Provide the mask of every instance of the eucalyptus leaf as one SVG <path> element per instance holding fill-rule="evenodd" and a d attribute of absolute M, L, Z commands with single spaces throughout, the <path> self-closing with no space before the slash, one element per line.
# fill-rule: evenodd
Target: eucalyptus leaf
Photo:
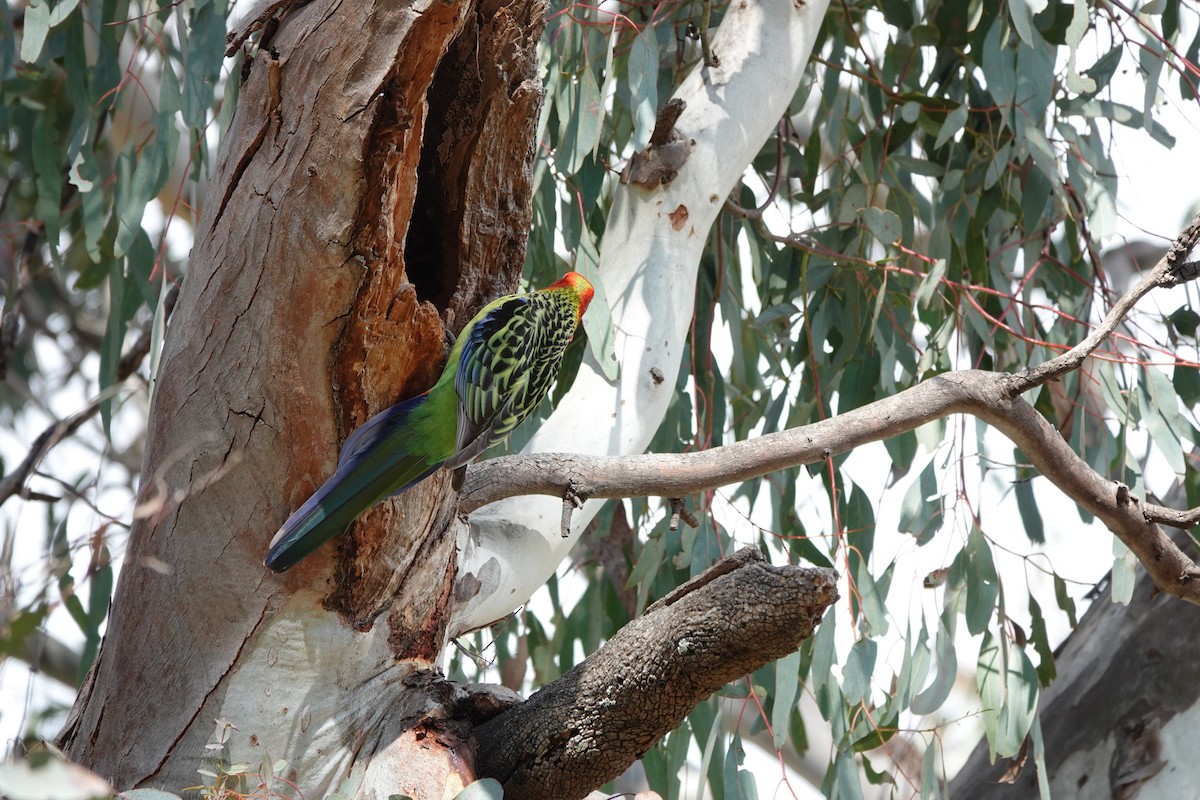
<path fill-rule="evenodd" d="M 932 713 L 939 708 L 949 695 L 957 676 L 957 658 L 952 634 L 942 623 L 938 628 L 935 647 L 937 658 L 937 669 L 933 680 L 928 687 L 915 697 L 908 706 L 913 713 L 920 715 Z"/>
<path fill-rule="evenodd" d="M 659 106 L 658 89 L 659 56 L 657 36 L 652 26 L 646 26 L 634 40 L 627 61 L 627 77 L 630 94 L 630 106 L 634 119 L 633 148 L 641 151 L 648 143 L 654 127 Z"/>
<path fill-rule="evenodd" d="M 595 293 L 583 318 L 583 326 L 588 338 L 589 349 L 604 375 L 610 380 L 615 380 L 619 374 L 620 366 L 615 352 L 610 307 L 602 278 L 598 271 L 599 255 L 590 234 L 585 232 L 576 251 L 576 257 L 573 269 L 588 279 L 594 287 Z"/>
<path fill-rule="evenodd" d="M 776 661 L 775 668 L 776 683 L 772 694 L 773 704 L 771 722 L 773 733 L 773 743 L 776 748 L 782 748 L 787 741 L 790 717 L 794 709 L 799 685 L 798 677 L 801 661 L 800 651 L 795 651 Z"/>

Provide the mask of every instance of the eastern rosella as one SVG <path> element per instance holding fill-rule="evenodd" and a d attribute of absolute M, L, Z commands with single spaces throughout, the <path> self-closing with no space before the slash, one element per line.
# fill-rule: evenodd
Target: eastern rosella
<path fill-rule="evenodd" d="M 453 487 L 460 489 L 466 465 L 492 445 L 505 439 L 544 399 L 559 370 L 565 352 L 594 293 L 592 285 L 580 274 L 568 272 L 561 280 L 537 292 L 500 297 L 485 306 L 459 334 L 438 382 L 428 392 L 386 409 L 355 430 L 344 443 L 335 473 L 285 522 L 272 541 L 264 566 L 280 573 L 341 532 L 365 510 L 388 497 L 408 489 L 441 467 L 454 470 Z"/>

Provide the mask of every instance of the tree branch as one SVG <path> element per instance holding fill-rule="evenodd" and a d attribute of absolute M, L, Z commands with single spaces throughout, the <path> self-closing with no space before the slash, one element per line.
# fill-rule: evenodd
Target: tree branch
<path fill-rule="evenodd" d="M 826 608 L 838 600 L 835 571 L 770 565 L 756 548 L 744 548 L 654 604 L 579 665 L 519 704 L 480 725 L 474 732 L 480 756 L 479 773 L 502 781 L 506 800 L 529 798 L 582 798 L 595 787 L 615 777 L 681 721 L 697 705 L 725 684 L 793 651 L 811 635 Z"/>
<path fill-rule="evenodd" d="M 459 508 L 467 512 L 508 496 L 535 494 L 563 496 L 568 486 L 580 497 L 588 499 L 649 496 L 678 497 L 813 462 L 907 432 L 936 419 L 958 412 L 974 415 L 1006 434 L 1041 472 L 1065 494 L 1100 519 L 1138 556 L 1161 590 L 1200 605 L 1200 569 L 1143 512 L 1126 487 L 1098 474 L 1072 450 L 1063 438 L 1026 400 L 1011 396 L 1013 375 L 966 369 L 937 376 L 890 397 L 813 424 L 699 452 L 618 457 L 548 454 L 507 456 L 487 461 L 468 470 Z"/>
<path fill-rule="evenodd" d="M 720 55 L 719 66 L 696 66 L 672 95 L 687 106 L 674 126 L 692 147 L 687 162 L 672 181 L 651 191 L 632 183 L 615 185 L 605 235 L 600 247 L 596 304 L 610 306 L 612 345 L 620 371 L 615 379 L 589 350 L 571 387 L 525 447 L 526 452 L 545 452 L 569 445 L 575 452 L 609 455 L 642 453 L 649 446 L 671 402 L 694 309 L 696 276 L 708 233 L 726 199 L 793 100 L 828 7 L 828 0 L 762 0 L 729 5 L 713 38 L 711 49 Z M 470 532 L 460 533 L 461 560 L 451 636 L 489 624 L 522 603 L 552 575 L 601 505 L 593 502 L 572 513 L 569 538 L 561 537 L 563 504 L 538 496 L 495 504 L 470 517 Z"/>
<path fill-rule="evenodd" d="M 868 443 L 890 438 L 952 413 L 969 413 L 992 425 L 1012 439 L 1038 469 L 1066 495 L 1098 517 L 1135 553 L 1162 591 L 1200 605 L 1200 569 L 1155 523 L 1162 522 L 1188 528 L 1200 518 L 1200 511 L 1182 512 L 1142 503 L 1123 485 L 1099 475 L 1069 447 L 1062 437 L 1020 394 L 1076 368 L 1111 334 L 1138 301 L 1153 288 L 1174 286 L 1197 276 L 1197 265 L 1183 261 L 1200 240 L 1200 213 L 1152 270 L 1116 303 L 1092 333 L 1070 351 L 1018 374 L 966 370 L 942 374 L 894 395 L 821 422 L 699 452 L 616 457 L 538 453 L 492 459 L 468 470 L 459 506 L 466 514 L 493 502 L 520 495 L 549 495 L 576 500 L 653 496 L 676 498 L 828 458 Z"/>
<path fill-rule="evenodd" d="M 1197 276 L 1195 264 L 1186 264 L 1182 261 L 1195 247 L 1200 238 L 1200 214 L 1197 214 L 1190 225 L 1184 229 L 1158 263 L 1131 289 L 1115 303 L 1098 326 L 1082 341 L 1070 350 L 1034 367 L 1028 368 L 1013 376 L 1011 388 L 1015 395 L 1026 392 L 1075 369 L 1107 339 L 1140 299 L 1155 288 L 1176 286 Z"/>
<path fill-rule="evenodd" d="M 1173 509 L 1150 503 L 1143 503 L 1143 515 L 1147 521 L 1166 524 L 1186 531 L 1200 522 L 1200 508 L 1194 508 L 1184 511 Z"/>

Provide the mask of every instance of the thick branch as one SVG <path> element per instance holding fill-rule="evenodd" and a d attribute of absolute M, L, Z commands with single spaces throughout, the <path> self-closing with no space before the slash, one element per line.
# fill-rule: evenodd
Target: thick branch
<path fill-rule="evenodd" d="M 701 452 L 617 457 L 541 454 L 510 456 L 488 461 L 468 471 L 460 508 L 468 511 L 506 497 L 527 494 L 563 495 L 569 486 L 578 496 L 586 499 L 645 496 L 679 497 L 812 462 L 870 443 L 895 436 L 952 413 L 969 413 L 992 425 L 1013 440 L 1035 467 L 1064 493 L 1097 517 L 1138 556 L 1161 590 L 1200 605 L 1200 569 L 1141 510 L 1139 501 L 1123 486 L 1098 474 L 1072 450 L 1063 438 L 1029 403 L 1014 395 L 1012 375 L 966 369 L 934 377 L 897 394 L 820 422 Z"/>
<path fill-rule="evenodd" d="M 745 548 L 650 607 L 582 663 L 529 698 L 478 727 L 475 732 L 480 754 L 479 773 L 502 781 L 506 800 L 526 798 L 579 798 L 619 774 L 665 734 L 677 726 L 693 708 L 725 684 L 797 649 L 812 633 L 827 607 L 838 600 L 835 571 L 770 565 L 756 548 Z"/>

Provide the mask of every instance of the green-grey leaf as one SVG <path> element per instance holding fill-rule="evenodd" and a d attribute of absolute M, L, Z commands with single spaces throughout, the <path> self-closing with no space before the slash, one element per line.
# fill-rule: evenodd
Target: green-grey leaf
<path fill-rule="evenodd" d="M 942 520 L 942 500 L 938 493 L 936 469 L 931 461 L 923 470 L 907 491 L 902 502 L 898 528 L 900 532 L 909 533 L 915 536 L 919 545 L 927 544 L 939 528 Z"/>
<path fill-rule="evenodd" d="M 1136 557 L 1122 541 L 1114 536 L 1112 545 L 1114 558 L 1111 574 L 1111 594 L 1112 602 L 1117 604 L 1126 605 L 1131 601 L 1136 580 Z"/>
<path fill-rule="evenodd" d="M 578 80 L 578 87 L 567 96 L 572 107 L 559 107 L 559 113 L 568 115 L 568 123 L 565 137 L 560 145 L 560 157 L 557 162 L 566 175 L 574 175 L 582 166 L 586 158 L 597 149 L 602 130 L 604 115 L 603 101 L 594 75 L 589 67 L 585 66 Z"/>
<path fill-rule="evenodd" d="M 897 707 L 906 708 L 915 692 L 924 684 L 932 660 L 928 644 L 928 633 L 922 618 L 920 630 L 911 652 L 907 652 L 907 644 L 911 639 L 911 629 L 905 636 L 906 653 L 897 682 L 894 697 Z"/>
<path fill-rule="evenodd" d="M 1139 64 L 1144 74 L 1145 88 L 1143 100 L 1143 116 L 1145 128 L 1149 132 L 1153 108 L 1159 91 L 1160 77 L 1165 61 L 1163 54 L 1156 46 L 1153 39 L 1148 39 L 1138 50 Z"/>
<path fill-rule="evenodd" d="M 1070 91 L 1080 93 L 1090 93 L 1097 90 L 1097 81 L 1092 77 L 1080 75 L 1076 64 L 1078 47 L 1088 26 L 1088 13 L 1085 3 L 1075 3 L 1073 9 L 1072 18 L 1065 33 L 1065 43 L 1068 50 L 1067 77 L 1067 87 Z M 1118 53 L 1118 61 L 1121 49 L 1114 47 L 1110 53 L 1114 51 Z M 1107 78 L 1102 82 L 1107 86 Z"/>
<path fill-rule="evenodd" d="M 1025 145 L 1028 152 L 1033 158 L 1035 164 L 1050 181 L 1053 185 L 1057 186 L 1061 184 L 1062 180 L 1058 170 L 1056 157 L 1050 144 L 1044 133 L 1033 126 L 1026 126 L 1023 132 Z"/>
<path fill-rule="evenodd" d="M 1030 736 L 1039 789 L 1039 800 L 1051 800 L 1050 784 L 1051 785 L 1046 762 L 1044 742 L 1039 718 L 1035 715 L 1030 728 Z"/>
<path fill-rule="evenodd" d="M 798 678 L 801 660 L 801 652 L 797 650 L 778 660 L 775 665 L 775 686 L 772 695 L 773 704 L 771 721 L 773 733 L 773 743 L 776 748 L 782 748 L 787 741 L 790 717 L 795 705 L 799 682 Z"/>
<path fill-rule="evenodd" d="M 831 607 L 825 613 L 812 640 L 812 664 L 810 670 L 810 679 L 814 693 L 820 692 L 821 688 L 831 680 L 831 671 L 833 664 L 837 663 L 836 647 L 835 643 L 836 609 Z"/>
<path fill-rule="evenodd" d="M 873 636 L 881 636 L 887 633 L 888 625 L 886 603 L 886 584 L 882 591 L 871 573 L 866 561 L 858 558 L 855 567 L 855 579 L 861 602 L 862 615 L 859 626 L 861 633 Z M 890 579 L 890 571 L 884 573 L 884 578 Z"/>
<path fill-rule="evenodd" d="M 940 737 L 934 736 L 929 739 L 922 759 L 921 778 L 921 800 L 933 800 L 942 798 L 941 785 L 937 768 L 937 764 L 940 751 Z"/>
<path fill-rule="evenodd" d="M 994 756 L 1013 757 L 1019 752 L 1036 714 L 1039 683 L 1034 667 L 1022 648 L 1011 646 L 988 631 L 982 642 L 977 669 L 977 684 L 982 705 L 982 716 L 990 750 Z"/>
<path fill-rule="evenodd" d="M 1039 506 L 1036 501 L 1033 489 L 1032 478 L 1018 479 L 1014 484 L 1014 493 L 1022 523 L 1027 537 L 1032 543 L 1040 544 L 1045 542 L 1044 528 Z"/>
<path fill-rule="evenodd" d="M 935 292 L 939 287 L 946 273 L 948 263 L 946 259 L 938 258 L 922 280 L 914 296 L 914 301 L 919 308 L 926 309 Z"/>
<path fill-rule="evenodd" d="M 1153 443 L 1163 454 L 1178 477 L 1183 478 L 1186 472 L 1182 441 L 1191 439 L 1191 429 L 1180 413 L 1177 398 L 1171 381 L 1162 369 L 1148 364 L 1143 371 L 1145 385 L 1148 391 L 1138 396 L 1143 406 L 1143 418 L 1151 429 Z"/>
<path fill-rule="evenodd" d="M 920 715 L 929 714 L 940 708 L 949 695 L 957 675 L 957 658 L 952 634 L 947 629 L 944 623 L 940 621 L 935 646 L 938 659 L 937 670 L 934 679 L 928 687 L 914 698 L 909 707 L 913 713 Z"/>
<path fill-rule="evenodd" d="M 127 163 L 134 158 L 131 150 L 121 154 L 120 160 L 125 162 L 125 168 L 122 172 L 115 211 L 118 218 L 118 229 L 113 253 L 119 258 L 127 253 L 135 237 L 140 230 L 146 206 L 162 187 L 167 177 L 165 160 L 167 156 L 161 138 L 156 136 L 152 142 L 143 149 L 130 175 Z"/>
<path fill-rule="evenodd" d="M 79 4 L 80 0 L 60 0 L 55 7 L 51 10 L 49 18 L 49 27 L 53 28 L 62 23 Z"/>
<path fill-rule="evenodd" d="M 634 40 L 628 57 L 627 70 L 634 124 L 633 147 L 640 151 L 648 144 L 655 124 L 658 108 L 658 77 L 659 57 L 658 44 L 654 26 L 647 25 Z"/>
<path fill-rule="evenodd" d="M 989 544 L 979 528 L 975 525 L 969 534 L 966 549 L 966 602 L 965 617 L 968 631 L 974 635 L 979 635 L 987 629 L 994 612 L 999 591 L 999 581 Z"/>
<path fill-rule="evenodd" d="M 616 358 L 610 307 L 598 269 L 599 257 L 591 232 L 585 229 L 577 249 L 573 268 L 592 283 L 595 294 L 583 319 L 583 325 L 588 337 L 588 345 L 595 360 L 608 380 L 615 380 L 619 374 L 619 364 Z"/>
<path fill-rule="evenodd" d="M 180 796 L 160 789 L 150 788 L 137 788 L 124 791 L 119 795 L 124 800 L 180 800 Z"/>
<path fill-rule="evenodd" d="M 51 10 L 48 4 L 48 0 L 31 0 L 24 13 L 22 42 L 20 56 L 23 61 L 29 64 L 36 62 L 40 57 L 50 26 Z"/>
<path fill-rule="evenodd" d="M 847 656 L 843 671 L 843 679 L 842 688 L 846 701 L 854 706 L 868 696 L 878 650 L 878 644 L 874 639 L 864 638 L 855 642 Z"/>
<path fill-rule="evenodd" d="M 205 125 L 224 57 L 225 15 L 224 3 L 211 2 L 196 5 L 189 20 L 187 35 L 183 42 L 184 58 L 184 78 L 182 90 L 182 113 L 186 125 L 195 130 L 201 130 Z"/>
<path fill-rule="evenodd" d="M 862 219 L 867 228 L 875 238 L 885 245 L 891 245 L 899 239 L 902 231 L 902 225 L 898 216 L 893 211 L 872 207 L 868 207 L 862 210 Z"/>
<path fill-rule="evenodd" d="M 366 764 L 358 761 L 351 769 L 348 775 L 326 796 L 324 800 L 351 800 L 357 795 L 366 774 Z"/>
<path fill-rule="evenodd" d="M 939 149 L 962 129 L 968 119 L 969 107 L 967 103 L 963 102 L 947 115 L 941 127 L 935 140 L 935 149 Z"/>
<path fill-rule="evenodd" d="M 109 285 L 110 301 L 110 308 L 103 341 L 101 347 L 99 377 L 101 391 L 105 393 L 100 408 L 102 423 L 106 438 L 111 439 L 112 397 L 106 390 L 113 386 L 125 336 L 125 321 L 122 315 L 126 285 L 126 279 L 123 268 L 125 263 L 124 259 L 113 258 L 110 263 Z"/>
<path fill-rule="evenodd" d="M 1033 30 L 1033 12 L 1025 0 L 1009 0 L 1008 7 L 1014 27 L 1026 48 L 1035 46 Z"/>
<path fill-rule="evenodd" d="M 837 790 L 837 797 L 846 800 L 862 800 L 863 796 L 862 792 L 860 772 L 853 752 L 843 751 L 837 754 L 836 768 Z"/>

